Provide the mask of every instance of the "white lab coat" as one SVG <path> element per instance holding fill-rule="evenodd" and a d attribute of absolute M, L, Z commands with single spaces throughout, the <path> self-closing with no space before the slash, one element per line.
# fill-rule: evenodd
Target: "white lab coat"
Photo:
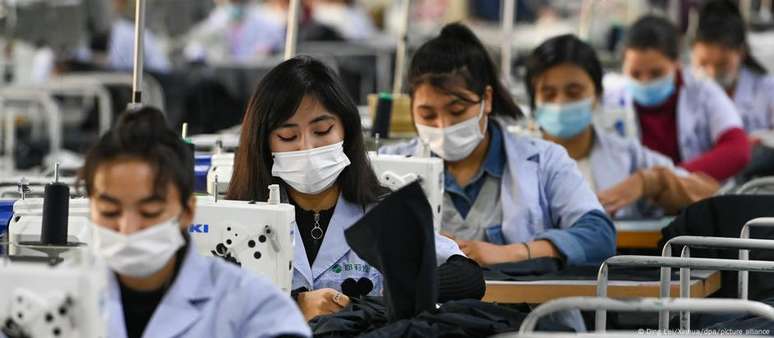
<path fill-rule="evenodd" d="M 303 243 L 297 227 L 295 231 L 293 290 L 303 287 L 309 290 L 329 288 L 341 291 L 341 283 L 349 277 L 356 281 L 362 278 L 368 278 L 374 285 L 369 295 L 381 295 L 383 288 L 383 278 L 380 272 L 361 259 L 347 244 L 344 231 L 362 218 L 367 210 L 360 206 L 346 200 L 340 195 L 336 206 L 314 264 L 310 266 Z M 435 239 L 437 264 L 441 265 L 454 255 L 464 256 L 454 241 L 436 234 Z"/>
<path fill-rule="evenodd" d="M 566 257 L 569 265 L 596 263 L 603 261 L 615 252 L 615 231 L 611 223 L 605 224 L 584 224 L 576 227 L 576 222 L 590 212 L 604 213 L 602 206 L 580 173 L 575 162 L 567 154 L 566 150 L 558 145 L 539 139 L 517 135 L 507 132 L 503 122 L 499 122 L 503 131 L 506 160 L 506 166 L 501 180 L 500 197 L 503 212 L 501 230 L 505 244 L 525 242 L 538 239 L 550 240 Z M 380 153 L 419 156 L 425 152 L 425 146 L 416 138 L 409 142 L 380 148 Z M 494 198 L 481 195 L 477 198 Z"/>
<path fill-rule="evenodd" d="M 243 62 L 255 60 L 281 48 L 284 42 L 284 23 L 279 24 L 275 21 L 267 18 L 257 5 L 245 5 L 244 10 L 244 15 L 239 23 L 233 23 L 228 6 L 219 6 L 214 9 L 207 18 L 192 29 L 188 36 L 188 42 L 184 51 L 186 58 L 194 61 L 203 60 L 215 62 L 220 61 L 234 61 Z"/>
<path fill-rule="evenodd" d="M 365 9 L 356 4 L 351 6 L 341 3 L 330 3 L 320 2 L 313 7 L 312 16 L 315 21 L 321 24 L 331 27 L 341 35 L 345 40 L 364 40 L 376 34 L 376 29 L 369 15 Z"/>
<path fill-rule="evenodd" d="M 111 68 L 124 71 L 131 70 L 133 66 L 134 45 L 135 41 L 134 36 L 134 24 L 125 18 L 120 18 L 113 23 L 109 41 L 108 61 Z M 167 56 L 156 39 L 155 35 L 150 31 L 146 29 L 143 37 L 144 41 L 144 65 L 149 70 L 163 73 L 171 71 L 171 66 Z"/>
<path fill-rule="evenodd" d="M 687 174 L 683 169 L 675 168 L 671 159 L 645 147 L 635 139 L 621 137 L 615 134 L 604 132 L 599 128 L 595 128 L 595 137 L 593 146 L 589 157 L 595 190 L 599 192 L 606 190 L 623 181 L 636 172 L 640 170 L 657 166 L 672 168 L 679 175 Z M 639 203 L 620 210 L 615 216 L 619 218 L 637 218 L 655 216 L 647 213 L 655 210 L 645 203 Z"/>
<path fill-rule="evenodd" d="M 289 296 L 282 293 L 268 281 L 225 261 L 211 257 L 203 257 L 196 253 L 192 244 L 189 244 L 184 261 L 175 280 L 156 309 L 143 334 L 145 338 L 199 337 L 203 338 L 218 337 L 274 337 L 284 334 L 306 336 L 312 335 L 298 308 Z M 113 273 L 109 273 L 107 308 L 109 318 L 108 333 L 110 338 L 126 338 L 126 332 L 120 290 L 117 279 Z"/>
<path fill-rule="evenodd" d="M 745 129 L 748 133 L 756 131 L 769 130 L 774 129 L 774 76 L 759 74 L 753 72 L 744 66 L 740 71 L 733 99 L 744 124 Z"/>
<path fill-rule="evenodd" d="M 683 84 L 679 92 L 677 109 L 678 137 L 679 150 L 682 161 L 690 161 L 698 157 L 711 149 L 722 134 L 731 129 L 744 127 L 733 102 L 718 85 L 710 81 L 696 79 L 683 71 Z M 604 106 L 608 109 L 616 107 L 634 112 L 633 98 L 626 88 L 625 81 L 620 81 L 620 74 L 605 75 Z M 634 126 L 635 138 L 640 140 L 639 126 Z"/>

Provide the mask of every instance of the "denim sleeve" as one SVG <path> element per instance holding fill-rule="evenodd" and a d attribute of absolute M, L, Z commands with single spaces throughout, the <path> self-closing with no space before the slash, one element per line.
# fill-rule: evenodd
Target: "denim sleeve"
<path fill-rule="evenodd" d="M 597 210 L 593 210 L 585 214 L 574 223 L 571 227 L 564 229 L 550 229 L 536 236 L 536 239 L 540 239 L 549 240 L 564 256 L 568 265 L 596 264 L 602 262 L 615 254 L 616 244 L 616 234 L 614 226 L 611 220 L 603 213 Z"/>

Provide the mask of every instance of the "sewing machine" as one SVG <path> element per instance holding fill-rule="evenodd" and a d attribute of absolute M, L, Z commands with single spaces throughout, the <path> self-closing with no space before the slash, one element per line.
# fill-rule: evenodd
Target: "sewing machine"
<path fill-rule="evenodd" d="M 98 338 L 107 337 L 106 324 L 108 320 L 105 305 L 107 294 L 107 274 L 104 265 L 83 251 L 79 258 L 52 266 L 44 262 L 18 261 L 0 261 L 0 302 L 0 330 L 7 336 L 45 338 L 49 337 L 66 338 Z"/>
<path fill-rule="evenodd" d="M 217 177 L 217 190 L 222 193 L 226 193 L 233 173 L 234 161 L 234 153 L 217 153 L 212 155 L 210 167 L 207 176 L 207 193 L 213 196 L 214 192 L 215 182 Z"/>
<path fill-rule="evenodd" d="M 62 248 L 28 245 L 22 244 L 40 240 L 44 198 L 29 198 L 17 201 L 13 204 L 13 217 L 8 225 L 9 255 L 40 256 L 42 252 L 50 256 L 55 256 L 66 250 Z M 88 199 L 83 198 L 69 199 L 69 210 L 67 243 L 90 243 L 92 234 L 89 218 L 89 206 Z"/>
<path fill-rule="evenodd" d="M 369 152 L 369 159 L 380 183 L 394 191 L 418 179 L 425 193 L 432 208 L 433 216 L 433 224 L 436 232 L 440 231 L 441 226 L 444 185 L 444 167 L 443 162 L 440 158 L 422 157 L 409 157 L 397 155 L 386 155 Z"/>
<path fill-rule="evenodd" d="M 287 293 L 291 292 L 292 276 L 292 261 L 294 250 L 295 213 L 293 205 L 280 203 L 279 186 L 272 184 L 269 202 L 259 202 L 218 200 L 217 195 L 198 197 L 196 215 L 188 230 L 198 252 L 202 255 L 220 257 L 268 279 Z"/>

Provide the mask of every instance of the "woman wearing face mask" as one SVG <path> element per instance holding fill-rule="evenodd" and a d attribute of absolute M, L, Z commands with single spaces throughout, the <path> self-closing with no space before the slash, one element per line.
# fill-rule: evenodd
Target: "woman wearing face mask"
<path fill-rule="evenodd" d="M 80 176 L 90 200 L 90 216 L 94 226 L 94 249 L 111 269 L 106 307 L 109 314 L 108 331 L 111 337 L 310 337 L 310 332 L 301 315 L 290 299 L 267 281 L 222 260 L 202 257 L 195 252 L 186 231 L 194 216 L 195 204 L 192 188 L 194 184 L 192 156 L 186 145 L 167 125 L 161 112 L 150 107 L 124 113 L 116 127 L 104 135 L 88 154 Z"/>
<path fill-rule="evenodd" d="M 268 73 L 259 84 L 249 104 L 243 123 L 239 150 L 236 154 L 234 172 L 227 195 L 228 199 L 259 200 L 267 198 L 266 185 L 280 183 L 289 202 L 295 205 L 297 229 L 294 260 L 293 294 L 306 319 L 339 311 L 349 303 L 349 297 L 368 295 L 381 295 L 383 287 L 381 274 L 354 253 L 345 240 L 344 231 L 362 217 L 387 191 L 379 183 L 367 160 L 357 108 L 334 73 L 319 61 L 305 57 L 299 57 L 284 62 Z M 439 264 L 439 301 L 463 298 L 482 298 L 485 286 L 480 268 L 464 256 L 450 239 L 438 236 L 436 240 L 437 260 Z"/>
<path fill-rule="evenodd" d="M 726 0 L 709 2 L 700 10 L 698 27 L 691 51 L 691 61 L 695 76 L 715 80 L 733 100 L 741 116 L 747 132 L 774 129 L 774 77 L 767 75 L 767 71 L 751 54 L 746 35 L 746 24 L 735 4 Z"/>
<path fill-rule="evenodd" d="M 576 161 L 585 179 L 598 194 L 600 200 L 608 213 L 622 218 L 659 216 L 660 209 L 654 207 L 648 199 L 671 214 L 695 201 L 709 196 L 717 190 L 719 184 L 705 175 L 690 175 L 681 169 L 675 168 L 671 160 L 662 155 L 647 149 L 634 139 L 625 139 L 592 126 L 592 114 L 599 106 L 603 89 L 602 84 L 603 70 L 593 48 L 573 35 L 562 35 L 548 40 L 536 48 L 527 59 L 525 84 L 530 96 L 535 118 L 542 129 L 544 138 L 563 146 Z"/>
<path fill-rule="evenodd" d="M 445 27 L 439 36 L 427 42 L 416 52 L 411 63 L 408 80 L 412 99 L 412 114 L 420 137 L 408 143 L 382 148 L 381 152 L 411 155 L 430 153 L 445 160 L 445 185 L 443 230 L 456 238 L 464 253 L 484 265 L 525 260 L 540 257 L 558 257 L 571 265 L 600 262 L 615 253 L 615 231 L 594 194 L 585 183 L 575 164 L 560 146 L 540 140 L 517 136 L 507 131 L 506 118 L 520 118 L 522 114 L 499 79 L 493 62 L 476 36 L 462 24 L 452 24 Z"/>
<path fill-rule="evenodd" d="M 627 78 L 627 85 L 622 88 L 606 88 L 605 100 L 612 105 L 621 104 L 632 108 L 638 121 L 639 137 L 645 146 L 668 157 L 675 163 L 690 172 L 702 172 L 722 182 L 738 173 L 750 160 L 750 148 L 741 121 L 734 105 L 719 86 L 709 81 L 696 80 L 689 76 L 684 76 L 679 65 L 679 45 L 677 28 L 668 20 L 660 17 L 647 16 L 638 20 L 631 28 L 626 39 L 623 58 L 623 72 Z"/>

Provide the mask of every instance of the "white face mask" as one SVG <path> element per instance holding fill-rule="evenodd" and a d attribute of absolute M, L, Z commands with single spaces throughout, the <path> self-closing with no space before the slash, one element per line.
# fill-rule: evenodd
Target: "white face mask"
<path fill-rule="evenodd" d="M 726 72 L 720 73 L 713 77 L 708 75 L 706 71 L 698 67 L 695 67 L 694 70 L 695 77 L 702 80 L 714 81 L 723 88 L 727 90 L 733 88 L 734 84 L 736 84 L 737 78 L 737 74 L 732 72 Z"/>
<path fill-rule="evenodd" d="M 315 194 L 323 191 L 333 185 L 340 174 L 351 162 L 343 151 L 343 141 L 330 145 L 301 151 L 279 152 L 272 152 L 273 160 L 272 175 L 280 178 L 298 192 L 309 194 Z"/>
<path fill-rule="evenodd" d="M 184 243 L 177 217 L 167 221 L 127 235 L 95 224 L 94 240 L 96 254 L 103 258 L 108 266 L 118 274 L 134 277 L 147 277 L 160 270 Z"/>
<path fill-rule="evenodd" d="M 485 101 L 482 100 L 479 114 L 475 117 L 445 128 L 438 128 L 417 124 L 416 125 L 419 137 L 424 143 L 428 145 L 433 152 L 445 160 L 452 162 L 458 161 L 468 157 L 484 138 L 486 127 L 485 123 L 484 132 L 481 131 L 480 122 L 484 115 L 484 106 Z"/>

